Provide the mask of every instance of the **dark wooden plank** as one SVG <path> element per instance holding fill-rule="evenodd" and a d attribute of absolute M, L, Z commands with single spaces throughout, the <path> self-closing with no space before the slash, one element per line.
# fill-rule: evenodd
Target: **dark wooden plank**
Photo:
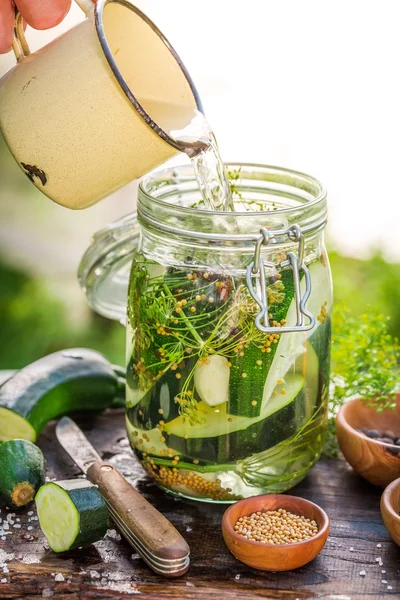
<path fill-rule="evenodd" d="M 380 491 L 357 477 L 343 460 L 321 460 L 305 480 L 292 491 L 321 505 L 331 517 L 331 534 L 323 551 L 311 564 L 290 573 L 265 573 L 250 569 L 236 560 L 225 547 L 220 531 L 221 518 L 225 507 L 193 502 L 184 502 L 162 492 L 147 477 L 131 453 L 125 435 L 123 410 L 78 421 L 102 457 L 114 463 L 148 499 L 172 521 L 189 542 L 192 552 L 192 563 L 188 574 L 180 579 L 167 581 L 152 573 L 124 540 L 112 534 L 89 548 L 58 555 L 49 551 L 36 521 L 29 522 L 28 509 L 18 514 L 20 528 L 11 527 L 12 533 L 6 541 L 0 540 L 0 564 L 4 559 L 4 552 L 8 555 L 6 563 L 10 573 L 3 573 L 0 566 L 0 579 L 7 578 L 7 583 L 0 583 L 0 598 L 34 600 L 49 596 L 56 600 L 113 599 L 127 599 L 139 595 L 147 600 L 178 599 L 197 600 L 202 599 L 221 600 L 231 596 L 238 600 L 262 599 L 291 600 L 319 597 L 334 600 L 361 600 L 367 598 L 392 598 L 400 596 L 400 550 L 390 539 L 383 525 L 379 510 Z M 63 479 L 79 475 L 79 471 L 56 443 L 53 423 L 40 436 L 39 443 L 47 458 L 50 478 Z M 65 581 L 55 581 L 55 574 L 63 574 Z M 3 510 L 0 517 L 4 519 L 8 511 Z M 376 562 L 380 557 L 383 564 Z M 365 570 L 363 578 L 359 573 Z"/>

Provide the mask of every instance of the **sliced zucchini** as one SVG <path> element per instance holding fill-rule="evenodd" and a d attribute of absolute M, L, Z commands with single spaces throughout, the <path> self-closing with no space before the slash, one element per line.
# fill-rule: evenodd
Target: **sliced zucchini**
<path fill-rule="evenodd" d="M 45 461 L 41 450 L 31 442 L 24 440 L 10 440 L 0 444 L 0 506 L 7 506 L 15 508 L 19 508 L 29 503 L 33 500 L 38 489 L 45 482 Z"/>
<path fill-rule="evenodd" d="M 38 434 L 49 421 L 68 412 L 91 410 L 100 411 L 113 405 L 115 397 L 124 395 L 125 382 L 103 355 L 90 349 L 72 349 L 54 353 L 39 360 L 22 369 L 0 386 L 0 441 L 21 438 L 34 442 Z"/>
<path fill-rule="evenodd" d="M 300 375 L 290 375 L 286 381 L 276 387 L 275 396 L 259 416 L 251 418 L 228 414 L 226 410 L 226 406 L 216 408 L 210 407 L 202 402 L 199 403 L 198 408 L 200 415 L 203 419 L 203 423 L 192 425 L 183 417 L 179 417 L 165 425 L 165 430 L 168 434 L 180 437 L 188 436 L 192 439 L 199 438 L 217 437 L 241 430 L 246 429 L 252 425 L 263 420 L 293 401 L 304 385 L 304 378 Z M 284 394 L 281 393 L 285 390 Z"/>
<path fill-rule="evenodd" d="M 280 385 L 276 387 L 276 394 L 260 416 L 251 418 L 233 415 L 226 413 L 226 404 L 212 409 L 202 402 L 199 407 L 204 419 L 203 424 L 191 425 L 183 422 L 182 416 L 171 423 L 166 424 L 165 429 L 169 434 L 168 442 L 181 453 L 182 461 L 184 456 L 194 459 L 199 459 L 205 463 L 224 464 L 243 459 L 253 453 L 272 447 L 295 433 L 304 421 L 306 408 L 306 404 L 304 396 L 304 378 L 300 375 L 291 375 Z"/>
<path fill-rule="evenodd" d="M 230 369 L 227 358 L 217 354 L 209 356 L 206 361 L 199 362 L 195 369 L 194 376 L 195 387 L 198 395 L 207 405 L 213 407 L 227 402 L 229 398 L 229 387 Z"/>
<path fill-rule="evenodd" d="M 49 483 L 42 486 L 39 490 L 35 499 L 40 526 L 53 552 L 64 552 L 77 547 L 87 546 L 103 538 L 107 531 L 108 525 L 108 511 L 104 500 L 96 486 L 86 480 L 76 479 Z"/>
<path fill-rule="evenodd" d="M 158 456 L 168 456 L 168 454 L 173 452 L 175 456 L 181 453 L 166 444 L 166 439 L 160 429 L 156 428 L 150 429 L 148 430 L 132 425 L 127 415 L 126 420 L 126 426 L 129 440 L 132 446 L 139 451 Z"/>
<path fill-rule="evenodd" d="M 277 381 L 283 377 L 271 377 L 273 366 L 276 361 L 277 349 L 282 340 L 279 340 L 279 344 L 271 343 L 267 350 L 259 343 L 254 343 L 238 352 L 235 357 L 231 359 L 230 395 L 229 400 L 229 413 L 246 417 L 256 417 L 260 415 L 263 405 L 263 389 L 265 384 L 274 378 L 273 386 L 270 392 L 272 393 Z M 279 322 L 283 319 L 287 319 L 287 315 L 293 303 L 294 291 L 293 275 L 291 270 L 284 270 L 281 274 L 281 281 L 284 286 L 284 302 L 272 304 L 270 309 L 273 316 L 271 320 Z M 292 334 L 283 334 L 282 338 Z M 269 336 L 265 335 L 266 342 Z"/>

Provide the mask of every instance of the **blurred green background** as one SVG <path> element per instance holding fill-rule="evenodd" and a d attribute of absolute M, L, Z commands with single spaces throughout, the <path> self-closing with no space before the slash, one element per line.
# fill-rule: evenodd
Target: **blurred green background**
<path fill-rule="evenodd" d="M 93 232 L 134 208 L 134 186 L 130 186 L 92 209 L 79 213 L 68 211 L 46 200 L 22 174 L 0 138 L 0 238 L 0 369 L 14 369 L 19 368 L 49 353 L 63 348 L 82 346 L 94 348 L 104 353 L 113 363 L 124 364 L 125 332 L 123 326 L 96 315 L 88 307 L 76 279 L 76 268 Z M 330 246 L 330 253 L 336 302 L 345 302 L 356 315 L 364 311 L 367 305 L 375 306 L 385 315 L 390 316 L 390 332 L 400 338 L 400 264 L 389 264 L 377 251 L 367 260 L 343 256 Z"/>

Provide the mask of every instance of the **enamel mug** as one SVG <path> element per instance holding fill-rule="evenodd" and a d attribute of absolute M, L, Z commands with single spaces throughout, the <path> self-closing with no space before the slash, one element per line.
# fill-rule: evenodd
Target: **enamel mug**
<path fill-rule="evenodd" d="M 95 5 L 89 0 L 77 0 L 86 15 L 85 20 L 38 51 L 31 54 L 25 38 L 21 16 L 16 12 L 13 47 L 18 63 L 0 81 L 0 126 L 7 144 L 18 163 L 34 184 L 51 199 L 67 208 L 80 209 L 87 207 L 131 181 L 140 177 L 181 151 L 184 147 L 168 132 L 183 129 L 197 111 L 203 112 L 200 100 L 191 78 L 175 51 L 157 27 L 138 9 L 127 0 L 98 0 Z"/>

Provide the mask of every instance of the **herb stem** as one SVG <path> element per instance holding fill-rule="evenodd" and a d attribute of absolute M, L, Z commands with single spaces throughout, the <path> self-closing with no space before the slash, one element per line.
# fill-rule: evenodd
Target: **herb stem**
<path fill-rule="evenodd" d="M 184 322 L 188 329 L 199 344 L 202 348 L 204 345 L 204 341 L 193 326 L 192 325 L 187 317 L 182 310 L 181 314 L 180 312 L 180 317 Z M 174 297 L 167 285 L 164 282 L 163 287 L 163 288 L 166 294 L 170 297 L 174 298 Z"/>

